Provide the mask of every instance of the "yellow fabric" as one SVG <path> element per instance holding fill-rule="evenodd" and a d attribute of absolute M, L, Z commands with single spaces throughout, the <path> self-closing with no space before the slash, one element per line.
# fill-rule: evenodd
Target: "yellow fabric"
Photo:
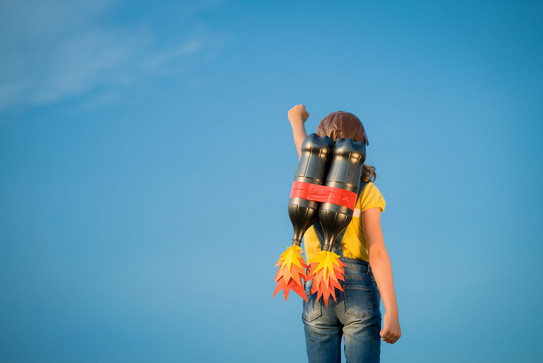
<path fill-rule="evenodd" d="M 343 253 L 345 257 L 362 260 L 369 261 L 366 242 L 362 224 L 361 217 L 353 217 L 345 232 L 342 242 Z M 386 203 L 380 191 L 372 182 L 368 182 L 357 201 L 356 208 L 361 210 L 361 212 L 374 207 L 379 207 L 381 212 L 384 212 Z M 306 232 L 304 236 L 304 244 L 307 261 L 309 261 L 321 251 L 321 247 L 312 225 Z"/>

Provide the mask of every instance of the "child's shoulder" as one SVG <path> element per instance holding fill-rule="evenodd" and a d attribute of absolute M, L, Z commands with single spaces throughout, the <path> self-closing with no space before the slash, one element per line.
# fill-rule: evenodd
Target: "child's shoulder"
<path fill-rule="evenodd" d="M 358 207 L 363 211 L 369 208 L 377 206 L 380 207 L 381 211 L 384 211 L 386 203 L 383 196 L 378 187 L 371 181 L 366 183 L 362 192 L 362 194 L 358 201 Z"/>
<path fill-rule="evenodd" d="M 381 195 L 381 191 L 380 190 L 374 182 L 369 181 L 366 184 L 364 192 L 367 193 L 373 193 Z"/>
<path fill-rule="evenodd" d="M 369 182 L 363 182 L 363 183 L 362 187 L 364 188 L 364 192 L 374 189 L 376 189 L 378 190 L 377 186 L 371 181 L 367 181 Z"/>

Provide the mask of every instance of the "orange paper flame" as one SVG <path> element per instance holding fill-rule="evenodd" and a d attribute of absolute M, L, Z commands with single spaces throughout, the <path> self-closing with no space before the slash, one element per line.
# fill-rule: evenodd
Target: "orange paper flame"
<path fill-rule="evenodd" d="M 330 295 L 336 300 L 335 291 L 335 287 L 342 291 L 344 291 L 339 281 L 340 280 L 344 281 L 344 271 L 343 266 L 347 266 L 338 258 L 340 256 L 330 251 L 321 251 L 318 255 L 311 260 L 309 266 L 309 279 L 313 279 L 311 294 L 318 292 L 318 295 L 316 301 L 318 302 L 321 296 L 322 296 L 326 306 Z"/>
<path fill-rule="evenodd" d="M 290 290 L 292 290 L 302 297 L 306 301 L 308 301 L 303 284 L 302 279 L 307 280 L 307 276 L 306 272 L 307 266 L 302 256 L 301 255 L 303 252 L 302 248 L 296 245 L 292 245 L 281 255 L 276 265 L 280 267 L 276 275 L 275 280 L 277 284 L 273 297 L 276 295 L 279 290 L 283 289 L 285 300 L 287 300 Z"/>

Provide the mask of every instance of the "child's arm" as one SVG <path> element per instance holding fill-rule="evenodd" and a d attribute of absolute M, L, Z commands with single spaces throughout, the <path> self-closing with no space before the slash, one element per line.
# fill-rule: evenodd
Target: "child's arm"
<path fill-rule="evenodd" d="M 309 114 L 306 110 L 304 105 L 300 104 L 293 107 L 288 111 L 288 117 L 292 127 L 293 132 L 293 136 L 299 158 L 301 157 L 301 146 L 303 142 L 307 136 L 304 123 L 309 118 Z"/>
<path fill-rule="evenodd" d="M 380 333 L 381 337 L 385 342 L 393 344 L 401 337 L 401 331 L 398 318 L 398 308 L 394 288 L 390 258 L 385 247 L 380 221 L 380 209 L 376 207 L 365 210 L 362 214 L 362 222 L 368 250 L 370 265 L 381 295 L 385 309 L 385 314 L 383 322 L 383 328 Z"/>

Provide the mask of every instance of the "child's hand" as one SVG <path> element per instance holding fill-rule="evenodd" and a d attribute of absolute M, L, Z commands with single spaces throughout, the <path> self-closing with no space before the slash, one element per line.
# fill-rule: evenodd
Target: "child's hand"
<path fill-rule="evenodd" d="M 382 337 L 382 340 L 390 344 L 394 344 L 401 336 L 401 331 L 399 323 L 397 314 L 392 314 L 385 311 L 383 323 L 383 328 L 380 332 L 380 336 Z"/>
<path fill-rule="evenodd" d="M 288 111 L 288 117 L 291 124 L 295 123 L 296 122 L 300 122 L 305 123 L 309 116 L 309 114 L 306 110 L 304 105 L 300 104 L 293 107 Z"/>

